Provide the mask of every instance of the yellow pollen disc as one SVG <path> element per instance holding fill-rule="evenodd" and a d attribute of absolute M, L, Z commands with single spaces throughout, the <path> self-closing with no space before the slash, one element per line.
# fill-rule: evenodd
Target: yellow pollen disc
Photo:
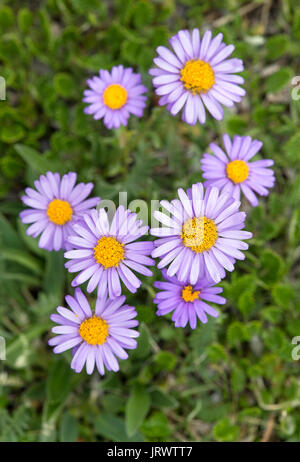
<path fill-rule="evenodd" d="M 94 249 L 94 257 L 97 263 L 98 263 L 105 267 L 105 269 L 112 267 L 118 267 L 119 263 L 124 257 L 124 245 L 118 242 L 116 238 L 112 237 L 101 237 L 98 241 L 97 245 Z"/>
<path fill-rule="evenodd" d="M 199 298 L 200 290 L 199 291 L 195 291 L 193 292 L 191 284 L 183 288 L 181 295 L 184 301 L 187 302 L 192 302 L 197 299 Z"/>
<path fill-rule="evenodd" d="M 50 221 L 53 223 L 57 225 L 64 225 L 64 224 L 72 219 L 73 210 L 69 203 L 69 202 L 63 200 L 57 199 L 53 199 L 49 204 L 47 210 L 47 215 Z"/>
<path fill-rule="evenodd" d="M 227 177 L 231 180 L 232 180 L 234 184 L 241 183 L 247 179 L 249 175 L 249 168 L 246 162 L 242 160 L 235 160 L 233 161 L 228 163 L 226 169 Z"/>
<path fill-rule="evenodd" d="M 216 226 L 213 220 L 205 217 L 200 217 L 198 218 L 194 217 L 186 221 L 182 227 L 182 232 L 181 236 L 184 246 L 188 247 L 192 250 L 197 253 L 201 253 L 204 251 L 208 251 L 215 243 L 217 239 L 218 235 Z"/>
<path fill-rule="evenodd" d="M 79 333 L 83 340 L 87 343 L 91 345 L 100 345 L 105 342 L 108 335 L 108 325 L 105 320 L 95 315 L 90 318 L 84 320 L 81 324 L 79 328 Z"/>
<path fill-rule="evenodd" d="M 211 67 L 210 64 L 201 60 L 194 60 L 192 59 L 185 64 L 184 68 L 180 70 L 181 77 L 180 81 L 183 81 L 185 88 L 189 90 L 194 94 L 199 93 L 205 93 L 214 85 L 215 81 L 214 72 Z"/>
<path fill-rule="evenodd" d="M 111 109 L 118 109 L 120 108 L 126 103 L 127 99 L 127 92 L 124 87 L 119 84 L 110 84 L 105 90 L 103 94 L 103 98 L 104 104 L 110 108 Z"/>

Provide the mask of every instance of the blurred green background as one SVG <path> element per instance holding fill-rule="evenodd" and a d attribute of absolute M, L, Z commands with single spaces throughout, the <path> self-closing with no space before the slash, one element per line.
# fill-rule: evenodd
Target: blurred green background
<path fill-rule="evenodd" d="M 300 90 L 291 84 L 292 78 L 300 74 L 300 12 L 296 1 L 180 0 L 115 0 L 56 0 L 32 1 L 2 0 L 0 5 L 0 75 L 6 79 L 7 89 L 6 101 L 0 101 L 0 334 L 6 341 L 6 361 L 0 361 L 0 441 L 300 441 L 300 402 L 299 361 L 292 360 L 292 337 L 300 335 L 300 286 L 299 281 L 300 239 Z M 102 380 L 96 372 L 90 377 L 84 372 L 78 376 L 69 369 L 70 354 L 53 355 L 47 343 L 51 326 L 49 315 L 71 289 L 62 254 L 39 250 L 37 240 L 27 237 L 17 214 L 23 209 L 20 197 L 24 188 L 45 171 L 77 171 L 80 180 L 95 182 L 95 193 L 103 198 L 117 200 L 119 191 L 128 191 L 128 199 L 173 199 L 179 186 L 186 188 L 201 178 L 199 160 L 211 141 L 220 143 L 222 132 L 252 136 L 264 142 L 262 156 L 275 159 L 276 188 L 255 210 L 243 203 L 248 215 L 246 228 L 254 233 L 246 260 L 236 265 L 236 271 L 222 283 L 228 303 L 220 309 L 220 316 L 195 330 L 174 328 L 169 318 L 157 318 L 155 314 L 153 282 L 158 276 L 143 279 L 144 284 L 135 296 L 128 294 L 128 303 L 136 305 L 140 322 L 139 346 L 122 365 L 119 373 L 108 373 Z M 205 126 L 190 127 L 158 107 L 148 73 L 157 47 L 180 29 L 194 27 L 223 32 L 226 42 L 236 44 L 234 56 L 244 59 L 247 96 L 232 110 L 226 110 L 224 120 L 219 124 L 210 117 Z M 102 124 L 83 114 L 82 94 L 88 78 L 103 69 L 120 63 L 141 72 L 149 91 L 148 105 L 143 119 L 131 118 L 128 128 L 109 132 Z"/>

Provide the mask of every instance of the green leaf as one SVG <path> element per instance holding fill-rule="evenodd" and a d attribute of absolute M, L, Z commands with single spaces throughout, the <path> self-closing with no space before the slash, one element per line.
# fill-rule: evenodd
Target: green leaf
<path fill-rule="evenodd" d="M 122 44 L 121 45 L 121 51 L 123 59 L 127 60 L 128 62 L 132 64 L 136 61 L 140 51 L 141 51 L 141 45 L 138 41 L 124 40 Z"/>
<path fill-rule="evenodd" d="M 58 167 L 56 163 L 48 160 L 45 156 L 39 153 L 31 147 L 19 144 L 18 143 L 15 147 L 17 152 L 36 174 L 42 174 L 48 171 L 62 171 Z"/>
<path fill-rule="evenodd" d="M 145 358 L 149 355 L 150 349 L 150 335 L 149 331 L 147 327 L 144 323 L 142 323 L 140 329 L 139 328 L 140 334 L 138 341 L 138 345 L 136 349 L 132 351 L 132 359 L 136 358 L 141 359 Z"/>
<path fill-rule="evenodd" d="M 49 404 L 61 404 L 65 399 L 68 395 L 71 389 L 71 382 L 72 372 L 70 368 L 68 363 L 62 358 L 55 358 L 52 363 L 49 373 L 47 381 L 47 386 L 46 391 Z"/>
<path fill-rule="evenodd" d="M 241 294 L 238 300 L 238 307 L 241 312 L 245 315 L 250 313 L 254 310 L 255 306 L 255 302 L 253 290 L 247 290 Z"/>
<path fill-rule="evenodd" d="M 284 148 L 286 154 L 291 161 L 299 162 L 300 160 L 300 152 L 299 148 L 300 144 L 300 130 L 293 135 L 285 145 Z"/>
<path fill-rule="evenodd" d="M 149 441 L 168 441 L 170 436 L 171 432 L 168 419 L 166 415 L 161 412 L 157 411 L 152 414 L 144 423 L 142 429 L 143 432 L 146 436 Z"/>
<path fill-rule="evenodd" d="M 266 88 L 267 92 L 271 92 L 273 93 L 278 91 L 285 87 L 290 81 L 293 75 L 293 74 L 290 68 L 289 68 L 284 67 L 279 70 L 270 76 L 266 79 Z"/>
<path fill-rule="evenodd" d="M 3 174 L 8 178 L 16 178 L 20 173 L 23 168 L 23 163 L 21 159 L 16 156 L 11 154 L 7 154 L 0 159 L 0 168 Z"/>
<path fill-rule="evenodd" d="M 237 393 L 241 392 L 244 388 L 246 380 L 246 377 L 244 371 L 240 368 L 236 366 L 234 366 L 232 370 L 231 377 L 231 383 L 233 391 Z"/>
<path fill-rule="evenodd" d="M 294 15 L 293 18 L 293 34 L 296 39 L 300 39 L 300 13 L 299 9 L 297 10 L 296 10 Z"/>
<path fill-rule="evenodd" d="M 279 323 L 283 316 L 283 312 L 282 308 L 276 307 L 274 306 L 270 306 L 265 308 L 261 311 L 262 318 L 272 323 Z"/>
<path fill-rule="evenodd" d="M 289 286 L 287 285 L 279 284 L 272 289 L 272 295 L 274 302 L 283 307 L 286 308 L 290 306 L 294 299 L 294 293 L 293 289 Z"/>
<path fill-rule="evenodd" d="M 40 9 L 38 12 L 40 28 L 40 32 L 42 35 L 41 45 L 45 48 L 47 48 L 51 38 L 51 24 L 50 19 L 48 13 L 46 9 Z"/>
<path fill-rule="evenodd" d="M 1 257 L 7 260 L 16 262 L 17 263 L 32 271 L 37 274 L 40 274 L 41 268 L 41 266 L 38 260 L 26 252 L 18 249 L 14 249 L 4 248 L 1 251 Z"/>
<path fill-rule="evenodd" d="M 140 433 L 136 433 L 130 437 L 128 435 L 126 431 L 124 421 L 120 418 L 107 413 L 102 413 L 96 417 L 95 422 L 95 431 L 100 435 L 110 441 L 123 442 L 142 442 L 143 438 Z"/>
<path fill-rule="evenodd" d="M 21 140 L 25 137 L 25 131 L 22 125 L 21 125 L 17 123 L 12 123 L 6 126 L 2 126 L 0 133 L 0 137 L 2 142 L 12 144 L 17 142 Z"/>
<path fill-rule="evenodd" d="M 239 427 L 236 425 L 232 424 L 228 418 L 223 418 L 214 426 L 213 431 L 215 437 L 217 441 L 226 442 L 232 442 L 237 440 L 240 432 Z"/>
<path fill-rule="evenodd" d="M 212 362 L 217 362 L 215 363 L 226 361 L 228 360 L 226 351 L 224 347 L 220 344 L 217 343 L 210 345 L 208 349 L 208 356 Z"/>
<path fill-rule="evenodd" d="M 18 19 L 18 25 L 21 31 L 24 33 L 28 32 L 32 24 L 33 20 L 33 16 L 31 12 L 28 8 L 21 8 L 18 12 L 17 21 Z"/>
<path fill-rule="evenodd" d="M 246 292 L 250 293 L 248 292 L 254 293 L 255 289 L 256 289 L 257 279 L 254 274 L 248 275 L 243 275 L 241 276 L 237 274 L 235 274 L 232 279 L 232 283 L 231 284 L 228 288 L 228 298 L 229 298 L 239 303 L 241 295 L 242 294 Z M 242 301 L 241 304 L 243 304 Z"/>
<path fill-rule="evenodd" d="M 229 326 L 227 332 L 227 340 L 230 346 L 236 346 L 238 345 L 246 339 L 246 333 L 244 324 L 238 321 L 233 321 Z"/>
<path fill-rule="evenodd" d="M 142 424 L 149 410 L 150 406 L 150 398 L 149 393 L 145 388 L 140 385 L 135 385 L 132 390 L 126 405 L 125 417 L 126 425 L 126 430 L 129 437 L 133 436 Z"/>
<path fill-rule="evenodd" d="M 66 272 L 64 266 L 64 258 L 63 251 L 57 252 L 53 251 L 51 252 L 47 252 L 46 257 L 46 266 L 43 285 L 46 293 L 56 294 L 59 296 L 62 294 L 65 282 Z"/>
<path fill-rule="evenodd" d="M 76 83 L 71 75 L 70 75 L 66 73 L 59 73 L 55 75 L 54 80 L 54 87 L 57 94 L 65 98 L 72 97 L 72 95 L 75 95 L 76 91 Z"/>
<path fill-rule="evenodd" d="M 177 358 L 173 353 L 166 351 L 161 351 L 156 354 L 156 355 L 154 359 L 155 369 L 158 372 L 163 370 L 166 371 L 172 371 L 175 367 L 177 362 Z"/>
<path fill-rule="evenodd" d="M 12 272 L 6 271 L 1 273 L 0 272 L 2 281 L 13 281 L 22 283 L 27 286 L 39 287 L 40 282 L 39 278 L 23 273 L 17 272 Z"/>
<path fill-rule="evenodd" d="M 14 14 L 11 8 L 7 6 L 2 6 L 0 9 L 0 32 L 3 33 L 7 30 L 11 28 L 14 23 Z"/>
<path fill-rule="evenodd" d="M 0 247 L 3 248 L 12 248 L 20 250 L 24 249 L 23 248 L 22 242 L 20 240 L 17 233 L 9 221 L 0 213 Z"/>
<path fill-rule="evenodd" d="M 285 337 L 284 333 L 280 330 L 281 329 L 276 327 L 272 327 L 263 333 L 264 340 L 266 345 L 271 351 L 279 353 L 285 346 L 286 340 L 285 342 Z"/>
<path fill-rule="evenodd" d="M 260 278 L 266 283 L 271 284 L 278 282 L 281 278 L 283 274 L 284 270 L 284 263 L 281 257 L 273 251 L 269 249 L 265 249 L 261 254 L 260 262 L 261 264 L 261 270 L 259 273 Z"/>
<path fill-rule="evenodd" d="M 68 413 L 67 413 L 63 415 L 60 425 L 59 431 L 60 441 L 63 442 L 74 442 L 77 440 L 78 434 L 78 424 L 77 419 Z"/>
<path fill-rule="evenodd" d="M 275 35 L 267 39 L 266 44 L 267 54 L 267 58 L 271 60 L 275 60 L 277 59 L 284 54 L 288 46 L 288 38 L 287 36 L 283 34 L 278 34 L 280 35 Z"/>
<path fill-rule="evenodd" d="M 173 409 L 177 407 L 178 403 L 176 399 L 171 396 L 172 395 L 166 393 L 160 389 L 158 388 L 154 388 L 156 389 L 151 390 L 150 394 L 152 406 L 159 408 L 164 408 L 164 407 Z"/>

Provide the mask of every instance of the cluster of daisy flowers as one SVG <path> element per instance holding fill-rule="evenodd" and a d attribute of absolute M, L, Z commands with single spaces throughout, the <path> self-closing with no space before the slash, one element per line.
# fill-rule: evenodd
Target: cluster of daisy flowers
<path fill-rule="evenodd" d="M 149 257 L 153 249 L 153 242 L 138 240 L 148 232 L 148 226 L 144 226 L 135 213 L 119 206 L 110 222 L 105 208 L 94 208 L 101 202 L 99 197 L 87 198 L 93 188 L 93 184 L 76 183 L 77 175 L 72 172 L 60 177 L 59 173 L 48 172 L 34 182 L 35 188 L 27 188 L 21 201 L 30 208 L 21 212 L 20 217 L 23 223 L 31 225 L 27 228 L 27 234 L 39 238 L 39 246 L 49 251 L 65 249 L 66 267 L 72 273 L 78 273 L 72 282 L 72 286 L 76 287 L 74 296 L 66 295 L 66 302 L 69 308 L 58 306 L 56 314 L 51 315 L 51 320 L 57 324 L 51 331 L 57 335 L 48 342 L 54 349 L 54 353 L 60 353 L 72 349 L 71 369 L 79 373 L 85 365 L 87 373 L 91 374 L 95 367 L 102 376 L 106 370 L 118 371 L 119 367 L 117 358 L 125 360 L 128 356 L 125 350 L 137 348 L 136 338 L 139 334 L 134 328 L 138 325 L 136 309 L 125 304 L 125 297 L 122 293 L 121 283 L 131 292 L 135 293 L 142 283 L 135 273 L 153 276 L 148 267 L 154 265 L 154 260 Z M 93 311 L 87 298 L 78 286 L 88 281 L 87 292 L 91 293 L 97 289 L 96 305 Z"/>
<path fill-rule="evenodd" d="M 251 161 L 261 148 L 262 143 L 247 136 L 235 136 L 232 141 L 226 133 L 223 138 L 225 152 L 213 142 L 210 147 L 214 155 L 205 153 L 201 162 L 205 183 L 194 184 L 186 193 L 181 187 L 178 191 L 178 198 L 170 202 L 161 200 L 161 205 L 167 213 L 156 211 L 153 216 L 164 226 L 151 229 L 151 234 L 159 238 L 155 242 L 155 248 L 152 253 L 153 258 L 159 257 L 160 261 L 157 266 L 162 269 L 163 282 L 157 281 L 154 286 L 161 290 L 156 295 L 154 301 L 157 305 L 157 315 L 162 316 L 172 312 L 172 320 L 176 327 L 184 327 L 189 323 L 192 329 L 196 328 L 198 319 L 203 323 L 207 322 L 207 315 L 218 317 L 218 312 L 206 302 L 212 302 L 216 304 L 223 304 L 227 301 L 219 295 L 223 289 L 216 286 L 226 275 L 226 270 L 232 273 L 236 261 L 245 259 L 243 252 L 249 248 L 244 241 L 252 237 L 251 233 L 244 230 L 246 214 L 240 210 L 242 192 L 253 207 L 259 204 L 256 194 L 264 196 L 268 194 L 275 181 L 274 173 L 269 167 L 273 165 L 273 161 L 269 159 Z"/>
<path fill-rule="evenodd" d="M 77 173 L 71 172 L 62 176 L 58 173 L 48 172 L 33 183 L 36 189 L 26 188 L 22 201 L 28 208 L 20 213 L 21 222 L 29 225 L 27 234 L 39 239 L 39 246 L 49 251 L 65 250 L 66 269 L 75 276 L 71 284 L 75 294 L 64 297 L 69 308 L 59 306 L 50 319 L 57 325 L 51 329 L 56 336 L 48 340 L 55 354 L 71 349 L 72 355 L 71 368 L 78 373 L 85 367 L 89 375 L 96 368 L 101 376 L 107 371 L 119 371 L 119 361 L 128 358 L 126 350 L 136 348 L 138 333 L 134 328 L 138 326 L 136 309 L 125 304 L 124 287 L 133 294 L 142 285 L 138 275 L 153 276 L 150 268 L 159 257 L 157 268 L 161 270 L 163 281 L 156 281 L 153 286 L 158 289 L 154 299 L 159 317 L 171 314 L 175 327 L 183 328 L 188 324 L 195 330 L 198 321 L 208 323 L 208 316 L 217 317 L 219 312 L 210 304 L 223 305 L 226 301 L 218 284 L 226 275 L 226 271 L 233 272 L 237 260 L 244 260 L 248 245 L 245 241 L 253 235 L 244 229 L 246 214 L 240 210 L 242 194 L 252 206 L 258 205 L 258 196 L 267 196 L 275 181 L 271 159 L 252 160 L 260 151 L 263 143 L 248 136 L 223 135 L 224 150 L 215 143 L 210 144 L 211 154 L 205 153 L 201 161 L 202 175 L 205 181 L 194 184 L 186 191 L 178 188 L 178 197 L 170 201 L 161 200 L 162 211 L 154 211 L 154 217 L 162 226 L 150 230 L 151 235 L 157 237 L 156 241 L 142 240 L 149 230 L 134 213 L 120 205 L 112 217 L 100 206 L 100 197 L 88 198 L 93 188 L 93 183 L 77 183 Z M 217 120 L 221 120 L 224 114 L 222 106 L 231 107 L 244 97 L 243 78 L 235 74 L 244 70 L 241 59 L 230 58 L 235 46 L 224 44 L 222 33 L 213 37 L 209 30 L 201 38 L 198 28 L 191 32 L 182 30 L 170 39 L 170 48 L 159 46 L 154 61 L 155 67 L 149 71 L 160 103 L 174 116 L 182 110 L 182 120 L 188 124 L 205 123 L 207 111 Z M 102 119 L 108 130 L 127 125 L 130 114 L 141 117 L 146 106 L 146 88 L 142 83 L 141 75 L 120 65 L 112 68 L 111 72 L 100 70 L 99 75 L 88 80 L 89 89 L 85 90 L 83 101 L 88 104 L 84 111 L 96 120 Z M 84 284 L 88 294 L 95 293 L 96 301 L 94 309 L 80 287 Z"/>

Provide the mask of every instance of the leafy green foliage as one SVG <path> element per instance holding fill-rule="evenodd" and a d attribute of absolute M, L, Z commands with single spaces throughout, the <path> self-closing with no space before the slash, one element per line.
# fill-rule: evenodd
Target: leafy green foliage
<path fill-rule="evenodd" d="M 128 435 L 132 436 L 141 425 L 143 422 L 149 410 L 150 406 L 150 398 L 147 390 L 143 387 L 139 385 L 133 387 L 130 395 L 126 405 L 126 427 Z"/>
<path fill-rule="evenodd" d="M 239 2 L 228 0 L 125 1 L 117 0 L 46 0 L 42 2 L 21 2 L 17 0 L 2 0 L 0 10 L 0 73 L 6 80 L 6 101 L 0 101 L 0 332 L 6 341 L 6 361 L 0 361 L 0 441 L 260 441 L 266 438 L 277 441 L 300 441 L 300 418 L 299 362 L 292 360 L 292 337 L 300 335 L 299 243 L 300 239 L 300 99 L 292 99 L 293 77 L 299 75 L 300 15 L 293 0 L 269 4 L 250 1 L 248 10 Z M 63 253 L 50 253 L 40 249 L 36 240 L 28 236 L 18 216 L 23 207 L 20 198 L 25 187 L 46 171 L 76 171 L 80 181 L 93 181 L 96 195 L 117 201 L 119 192 L 128 191 L 128 202 L 138 198 L 146 200 L 174 199 L 177 187 L 186 187 L 202 179 L 199 160 L 211 141 L 220 143 L 223 132 L 251 135 L 264 143 L 260 157 L 274 158 L 276 178 L 275 190 L 253 210 L 244 200 L 241 207 L 247 212 L 246 228 L 254 233 L 247 256 L 222 283 L 228 304 L 218 308 L 220 315 L 194 330 L 174 328 L 170 318 L 155 316 L 153 281 L 160 277 L 158 269 L 152 278 L 145 278 L 142 288 L 134 296 L 126 292 L 128 303 L 137 307 L 140 334 L 137 350 L 129 352 L 129 359 L 120 363 L 120 372 L 99 376 L 78 375 L 70 370 L 70 351 L 56 357 L 47 345 L 52 324 L 48 317 L 70 291 L 70 275 L 65 271 Z M 148 72 L 158 45 L 166 45 L 169 38 L 180 29 L 198 27 L 203 32 L 209 25 L 237 47 L 233 56 L 243 58 L 246 95 L 236 108 L 227 110 L 221 124 L 209 117 L 205 126 L 188 126 L 158 106 Z M 128 127 L 113 131 L 106 130 L 102 123 L 83 113 L 82 95 L 88 79 L 102 68 L 109 68 L 120 63 L 141 72 L 144 84 L 149 88 L 148 105 L 143 119 L 131 118 Z"/>

